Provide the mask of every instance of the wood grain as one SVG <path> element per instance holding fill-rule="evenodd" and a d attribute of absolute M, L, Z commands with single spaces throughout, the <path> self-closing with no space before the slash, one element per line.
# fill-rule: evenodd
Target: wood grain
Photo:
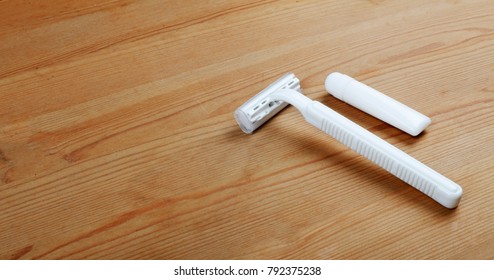
<path fill-rule="evenodd" d="M 488 1 L 178 1 L 0 1 L 0 259 L 494 259 L 494 253 L 494 39 L 494 2 Z M 287 108 L 253 135 L 243 135 L 231 115 L 237 107 L 285 72 L 294 72 L 301 80 L 306 95 L 333 108 L 463 186 L 465 195 L 457 210 L 446 209 L 306 123 L 294 108 Z M 327 95 L 322 84 L 327 74 L 334 71 L 346 73 L 431 117 L 433 122 L 423 135 L 413 138 Z"/>

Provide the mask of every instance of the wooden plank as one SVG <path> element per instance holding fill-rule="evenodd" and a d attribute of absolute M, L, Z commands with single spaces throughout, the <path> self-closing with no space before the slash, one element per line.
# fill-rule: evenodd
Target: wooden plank
<path fill-rule="evenodd" d="M 0 151 L 0 259 L 390 259 L 494 259 L 494 193 L 490 185 L 494 178 L 494 111 L 494 5 L 489 1 L 194 1 L 186 5 L 181 1 L 51 1 L 49 6 L 27 1 L 0 1 Z M 285 72 L 294 72 L 301 80 L 306 95 L 335 109 L 463 186 L 465 195 L 457 210 L 446 209 L 306 123 L 294 108 L 287 108 L 253 135 L 244 135 L 233 120 L 233 110 Z M 327 95 L 322 84 L 327 74 L 334 71 L 346 73 L 433 118 L 424 135 L 412 137 Z"/>

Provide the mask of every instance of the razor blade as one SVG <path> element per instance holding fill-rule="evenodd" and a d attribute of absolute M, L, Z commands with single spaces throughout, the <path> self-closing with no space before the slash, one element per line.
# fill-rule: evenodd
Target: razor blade
<path fill-rule="evenodd" d="M 249 100 L 235 111 L 234 116 L 241 129 L 246 133 L 250 134 L 289 104 L 293 105 L 302 115 L 306 121 L 332 137 L 351 149 L 362 155 L 403 181 L 409 184 L 447 208 L 453 208 L 457 207 L 463 192 L 459 185 L 377 136 L 321 103 L 310 99 L 301 93 L 299 80 L 291 73 L 285 75 Z"/>
<path fill-rule="evenodd" d="M 288 105 L 288 103 L 280 100 L 276 100 L 272 98 L 273 94 L 281 90 L 288 89 L 302 93 L 299 79 L 292 73 L 288 73 L 267 87 L 250 99 L 236 110 L 234 114 L 235 119 L 242 131 L 248 134 L 250 134 Z"/>

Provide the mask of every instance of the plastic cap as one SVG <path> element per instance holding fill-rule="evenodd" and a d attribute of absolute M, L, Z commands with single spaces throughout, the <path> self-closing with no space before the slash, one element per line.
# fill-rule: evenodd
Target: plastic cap
<path fill-rule="evenodd" d="M 346 75 L 336 72 L 329 74 L 325 81 L 325 87 L 328 92 L 339 99 L 342 99 L 343 97 L 345 86 L 354 79 Z"/>
<path fill-rule="evenodd" d="M 413 136 L 420 134 L 431 122 L 431 119 L 424 115 L 392 98 L 346 75 L 336 72 L 331 74 L 326 78 L 325 85 L 326 89 L 330 94 L 343 101 L 403 131 Z"/>

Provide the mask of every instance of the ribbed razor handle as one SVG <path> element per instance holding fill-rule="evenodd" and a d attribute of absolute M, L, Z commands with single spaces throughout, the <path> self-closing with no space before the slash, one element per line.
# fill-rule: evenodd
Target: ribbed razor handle
<path fill-rule="evenodd" d="M 386 170 L 407 183 L 413 186 L 422 192 L 429 196 L 433 195 L 435 187 L 434 184 L 418 174 L 411 168 L 402 165 L 385 153 L 383 153 L 372 147 L 370 144 L 360 140 L 353 136 L 349 133 L 328 121 L 323 120 L 320 129 L 333 137 L 356 152 L 364 156 Z"/>
<path fill-rule="evenodd" d="M 336 139 L 343 144 L 372 161 L 400 179 L 432 198 L 447 208 L 455 208 L 458 204 L 462 194 L 462 190 L 460 186 L 402 151 L 341 115 L 324 105 L 313 100 L 306 108 L 304 115 L 308 122 L 312 124 Z"/>

